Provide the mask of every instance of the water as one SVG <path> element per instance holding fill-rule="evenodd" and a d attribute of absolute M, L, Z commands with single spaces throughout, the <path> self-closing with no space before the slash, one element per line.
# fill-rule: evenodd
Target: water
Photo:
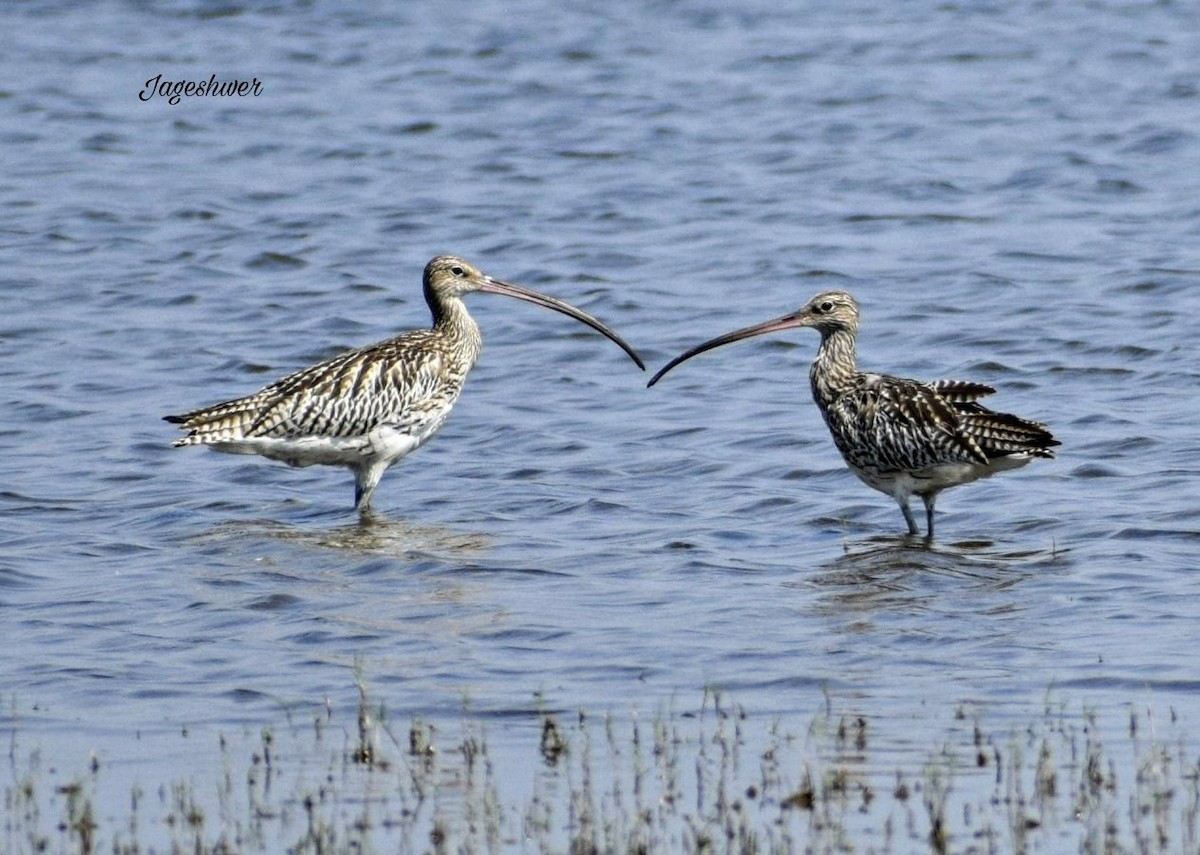
<path fill-rule="evenodd" d="M 44 4 L 11 9 L 0 42 L 0 126 L 6 167 L 0 183 L 0 391 L 7 415 L 0 437 L 0 616 L 7 641 L 0 691 L 23 740 L 72 765 L 94 750 L 134 780 L 166 779 L 188 764 L 145 747 L 158 735 L 262 726 L 285 710 L 354 709 L 356 667 L 395 716 L 456 722 L 465 706 L 490 722 L 496 745 L 536 739 L 536 708 L 627 711 L 698 703 L 705 686 L 727 691 L 758 720 L 804 721 L 831 699 L 878 722 L 876 744 L 900 758 L 919 758 L 959 707 L 1020 728 L 1051 692 L 1094 709 L 1167 708 L 1200 722 L 1196 378 L 1200 211 L 1200 34 L 1186 4 L 907 3 L 898 6 L 654 3 L 621 8 L 572 3 L 407 4 L 398 12 L 317 4 L 296 9 L 212 4 Z M 484 332 L 485 353 L 443 433 L 385 477 L 376 495 L 379 518 L 360 526 L 348 473 L 173 449 L 162 415 L 236 395 L 338 351 L 428 323 L 418 281 L 425 260 L 458 252 L 494 275 L 554 294 L 594 313 L 640 349 L 652 369 L 699 340 L 792 310 L 821 287 L 848 287 L 863 304 L 862 365 L 910 376 L 967 378 L 996 385 L 995 406 L 1048 422 L 1063 443 L 1058 459 L 942 495 L 936 544 L 909 543 L 896 506 L 846 473 L 808 395 L 806 372 L 817 338 L 801 331 L 726 348 L 683 365 L 653 389 L 612 343 L 558 315 L 484 294 L 469 303 Z M 138 92 L 160 72 L 166 79 L 259 78 L 260 97 L 139 101 Z"/>

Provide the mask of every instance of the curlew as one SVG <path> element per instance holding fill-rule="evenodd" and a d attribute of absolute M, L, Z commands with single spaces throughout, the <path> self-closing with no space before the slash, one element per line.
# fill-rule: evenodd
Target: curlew
<path fill-rule="evenodd" d="M 920 533 L 908 502 L 914 493 L 922 499 L 926 511 L 927 537 L 934 537 L 934 506 L 940 491 L 1025 465 L 1035 457 L 1054 458 L 1051 448 L 1059 445 L 1044 424 L 986 408 L 977 400 L 996 391 L 983 383 L 947 380 L 925 382 L 858 370 L 855 358 L 860 309 L 852 296 L 844 291 L 828 291 L 816 295 L 800 309 L 782 317 L 723 335 L 692 348 L 669 362 L 648 382 L 650 387 L 681 362 L 710 349 L 753 336 L 798 327 L 811 327 L 821 334 L 821 342 L 810 372 L 811 393 L 847 466 L 867 485 L 894 498 L 903 514 L 911 536 Z"/>
<path fill-rule="evenodd" d="M 164 418 L 189 432 L 173 446 L 205 445 L 219 452 L 256 454 L 294 466 L 327 465 L 348 467 L 355 476 L 355 508 L 367 509 L 378 482 L 387 469 L 428 440 L 444 424 L 482 350 L 481 330 L 468 313 L 462 298 L 471 292 L 502 294 L 561 312 L 595 329 L 616 343 L 644 370 L 643 361 L 627 343 L 595 317 L 560 300 L 487 276 L 461 258 L 439 255 L 426 264 L 423 277 L 424 296 L 432 314 L 432 328 L 412 331 L 335 357 L 280 379 L 254 394 Z"/>

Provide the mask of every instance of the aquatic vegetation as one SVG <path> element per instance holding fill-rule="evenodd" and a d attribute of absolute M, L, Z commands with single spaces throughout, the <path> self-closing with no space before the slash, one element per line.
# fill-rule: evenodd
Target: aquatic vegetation
<path fill-rule="evenodd" d="M 497 751 L 488 742 L 487 719 L 465 712 L 454 736 L 419 718 L 397 728 L 359 680 L 360 698 L 354 721 L 342 723 L 326 705 L 310 721 L 217 740 L 207 787 L 196 777 L 138 784 L 129 795 L 127 816 L 102 813 L 95 805 L 106 784 L 106 766 L 95 756 L 83 760 L 84 770 L 68 774 L 41 767 L 36 752 L 14 735 L 4 801 L 3 851 L 10 853 L 228 853 L 498 852 L 514 850 L 554 853 L 838 853 L 845 852 L 1016 853 L 1050 851 L 1167 853 L 1195 851 L 1200 842 L 1200 762 L 1175 713 L 1158 722 L 1153 711 L 1129 711 L 1128 739 L 1109 746 L 1101 739 L 1097 712 L 1048 703 L 1041 717 L 1019 731 L 990 733 L 980 713 L 948 709 L 944 744 L 929 747 L 924 763 L 896 769 L 875 754 L 876 733 L 893 724 L 860 711 L 835 711 L 832 701 L 797 733 L 783 720 L 762 721 L 717 693 L 707 694 L 696 711 L 597 716 L 549 710 L 542 700 L 517 729 L 523 738 Z"/>

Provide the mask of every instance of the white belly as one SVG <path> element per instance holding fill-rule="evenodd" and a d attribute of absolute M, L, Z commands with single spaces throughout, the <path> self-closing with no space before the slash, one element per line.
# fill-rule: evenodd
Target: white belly
<path fill-rule="evenodd" d="M 256 454 L 297 467 L 316 465 L 346 466 L 355 469 L 373 465 L 390 466 L 417 448 L 433 435 L 445 421 L 444 417 L 424 424 L 414 432 L 401 432 L 389 426 L 379 427 L 364 435 L 341 437 L 312 436 L 289 438 L 258 437 L 208 444 L 213 450 L 232 454 Z"/>
<path fill-rule="evenodd" d="M 992 460 L 986 465 L 968 462 L 950 462 L 912 471 L 877 471 L 854 469 L 855 474 L 868 486 L 894 497 L 903 497 L 914 494 L 919 495 L 936 492 L 1026 465 L 1033 458 L 1027 454 L 1014 454 Z"/>

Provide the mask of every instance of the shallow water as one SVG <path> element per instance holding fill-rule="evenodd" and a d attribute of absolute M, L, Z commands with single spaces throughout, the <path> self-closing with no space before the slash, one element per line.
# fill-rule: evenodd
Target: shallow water
<path fill-rule="evenodd" d="M 6 164 L 0 188 L 0 390 L 8 416 L 0 433 L 0 613 L 10 651 L 0 665 L 0 690 L 24 739 L 68 760 L 93 749 L 145 780 L 176 769 L 137 740 L 159 734 L 260 725 L 284 710 L 354 706 L 356 666 L 394 715 L 457 721 L 464 706 L 493 722 L 493 743 L 536 739 L 536 708 L 626 711 L 694 701 L 715 686 L 758 717 L 809 716 L 831 697 L 881 721 L 876 748 L 918 753 L 960 705 L 1020 727 L 1053 689 L 1093 708 L 1167 707 L 1200 722 L 1196 556 L 1200 541 L 1198 379 L 1200 38 L 1184 5 L 1088 4 L 1085 17 L 1037 3 L 780 8 L 661 3 L 610 12 L 587 4 L 475 3 L 465 19 L 420 3 L 398 11 L 110 3 L 12 8 L 0 52 L 0 125 Z M 942 495 L 934 545 L 907 540 L 896 506 L 846 473 L 808 395 L 806 372 L 817 338 L 802 331 L 725 348 L 683 365 L 652 389 L 612 343 L 558 315 L 485 295 L 469 301 L 486 340 L 485 355 L 442 434 L 384 477 L 373 519 L 358 521 L 349 474 L 171 448 L 164 414 L 234 396 L 334 352 L 428 323 L 418 281 L 426 259 L 456 251 L 495 275 L 559 296 L 599 316 L 641 350 L 652 369 L 704 338 L 790 311 L 824 286 L 851 288 L 863 305 L 862 365 L 909 376 L 968 378 L 996 385 L 995 406 L 1048 422 L 1063 443 L 1058 459 Z M 138 100 L 147 78 L 258 77 L 264 94 L 240 99 Z"/>

